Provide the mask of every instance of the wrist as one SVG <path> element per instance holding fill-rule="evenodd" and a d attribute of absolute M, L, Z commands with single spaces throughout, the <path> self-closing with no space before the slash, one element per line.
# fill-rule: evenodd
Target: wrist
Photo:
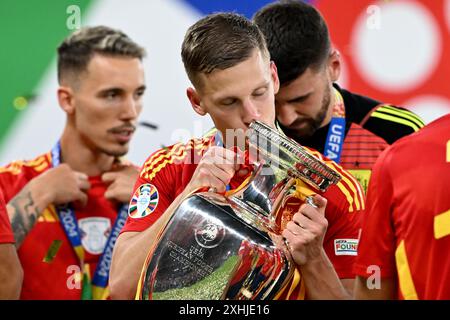
<path fill-rule="evenodd" d="M 328 267 L 332 264 L 331 263 L 324 249 L 322 247 L 319 252 L 316 256 L 309 258 L 305 264 L 301 266 L 302 270 L 307 271 L 317 271 Z"/>

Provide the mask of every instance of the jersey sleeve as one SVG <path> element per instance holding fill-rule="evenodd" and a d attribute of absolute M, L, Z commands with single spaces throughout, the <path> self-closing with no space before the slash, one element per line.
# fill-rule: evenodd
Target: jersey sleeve
<path fill-rule="evenodd" d="M 31 160 L 24 161 L 20 160 L 12 162 L 0 168 L 0 192 L 1 198 L 0 211 L 0 243 L 13 243 L 15 242 L 12 230 L 6 210 L 6 204 L 20 192 L 29 181 L 49 168 L 50 164 L 50 155 L 48 153 Z"/>
<path fill-rule="evenodd" d="M 15 242 L 14 237 L 12 230 L 7 213 L 6 207 L 1 189 L 0 190 L 0 244 L 9 243 L 13 243 Z"/>
<path fill-rule="evenodd" d="M 332 263 L 339 278 L 344 279 L 354 278 L 353 267 L 357 253 L 357 249 L 361 224 L 361 218 L 364 212 L 365 206 L 363 193 L 359 184 L 352 176 L 344 171 L 340 174 L 344 177 L 339 184 L 330 188 L 324 195 L 327 199 L 326 217 L 328 221 L 328 227 L 324 242 L 324 249 L 328 257 Z"/>
<path fill-rule="evenodd" d="M 328 257 L 332 263 L 340 279 L 345 279 L 354 278 L 353 266 L 357 253 L 358 240 L 361 226 L 361 218 L 365 211 L 365 196 L 362 188 L 358 181 L 347 171 L 337 164 L 316 151 L 308 149 L 315 156 L 326 163 L 326 165 L 340 174 L 341 180 L 335 185 L 329 187 L 326 192 L 321 195 L 327 199 L 327 206 L 325 212 L 325 216 L 328 221 L 328 228 L 324 240 L 324 249 Z"/>
<path fill-rule="evenodd" d="M 362 229 L 360 241 L 358 249 L 358 256 L 354 268 L 355 274 L 362 277 L 367 278 L 373 274 L 373 266 L 380 268 L 380 275 L 384 278 L 393 276 L 395 272 L 395 235 L 391 218 L 391 207 L 393 203 L 393 190 L 391 176 L 389 170 L 390 151 L 393 148 L 387 148 L 380 156 L 374 165 L 368 191 L 367 200 L 367 209 L 362 221 Z"/>
<path fill-rule="evenodd" d="M 18 160 L 10 163 L 0 168 L 0 188 L 3 193 L 5 203 L 9 203 L 11 199 L 15 197 L 30 181 L 31 180 L 50 168 L 51 166 L 50 158 L 51 158 L 50 154 L 46 153 L 32 160 L 25 160 L 27 161 Z"/>
<path fill-rule="evenodd" d="M 135 184 L 132 198 L 129 205 L 129 212 L 127 220 L 121 232 L 141 232 L 152 226 L 157 220 L 166 210 L 176 197 L 175 182 L 177 178 L 177 167 L 173 161 L 173 156 L 174 148 L 181 147 L 177 145 L 168 148 L 159 150 L 151 155 L 146 161 L 142 167 L 139 177 Z"/>

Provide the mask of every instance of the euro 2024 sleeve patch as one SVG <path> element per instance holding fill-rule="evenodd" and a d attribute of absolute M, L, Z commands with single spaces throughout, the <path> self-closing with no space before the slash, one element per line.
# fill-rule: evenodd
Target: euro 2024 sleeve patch
<path fill-rule="evenodd" d="M 142 218 L 147 216 L 151 214 L 156 208 L 158 204 L 159 198 L 159 194 L 157 188 L 151 184 L 141 184 L 135 192 L 130 202 L 129 209 L 129 216 L 132 218 Z"/>

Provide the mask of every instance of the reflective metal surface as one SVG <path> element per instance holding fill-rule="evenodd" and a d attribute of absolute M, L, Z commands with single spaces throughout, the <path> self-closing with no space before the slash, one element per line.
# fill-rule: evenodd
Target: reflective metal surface
<path fill-rule="evenodd" d="M 177 208 L 145 265 L 139 295 L 141 299 L 273 299 L 290 282 L 295 267 L 289 256 L 280 248 L 282 225 L 281 211 L 283 200 L 293 189 L 298 179 L 323 192 L 327 187 L 338 182 L 340 178 L 338 174 L 306 151 L 294 141 L 262 123 L 254 122 L 250 126 L 247 138 L 251 162 L 255 167 L 246 184 L 234 192 L 229 193 L 225 196 L 210 192 L 195 194 L 189 197 Z"/>

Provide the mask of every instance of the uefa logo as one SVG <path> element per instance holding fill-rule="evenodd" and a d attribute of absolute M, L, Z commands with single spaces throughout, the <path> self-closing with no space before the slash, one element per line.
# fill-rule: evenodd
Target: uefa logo
<path fill-rule="evenodd" d="M 209 249 L 217 247 L 223 240 L 225 236 L 225 229 L 223 225 L 220 221 L 215 221 L 213 222 L 209 220 L 204 220 L 199 226 L 199 227 L 194 229 L 194 233 L 195 239 L 198 245 L 204 248 Z"/>

